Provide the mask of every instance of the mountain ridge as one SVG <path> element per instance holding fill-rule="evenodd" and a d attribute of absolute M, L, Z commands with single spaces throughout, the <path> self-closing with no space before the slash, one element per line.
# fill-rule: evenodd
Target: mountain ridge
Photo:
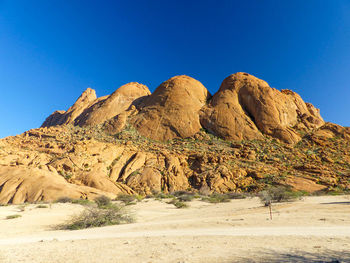
<path fill-rule="evenodd" d="M 184 75 L 174 77 L 162 83 L 152 94 L 145 85 L 134 82 L 125 84 L 110 95 L 98 98 L 94 90 L 88 88 L 67 111 L 56 111 L 46 119 L 41 128 L 30 130 L 20 135 L 0 139 L 0 204 L 45 201 L 53 201 L 61 197 L 92 199 L 102 194 L 113 198 L 122 193 L 148 195 L 158 192 L 190 191 L 209 192 L 256 192 L 274 185 L 282 185 L 290 187 L 296 191 L 314 192 L 319 191 L 350 190 L 350 129 L 323 120 L 318 109 L 311 104 L 304 102 L 299 95 L 289 90 L 277 90 L 269 86 L 266 82 L 246 73 L 235 73 L 226 78 L 213 96 L 199 81 Z"/>

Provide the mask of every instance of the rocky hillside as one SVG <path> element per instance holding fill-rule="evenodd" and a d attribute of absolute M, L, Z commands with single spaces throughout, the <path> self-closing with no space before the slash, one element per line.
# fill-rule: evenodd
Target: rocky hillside
<path fill-rule="evenodd" d="M 0 139 L 0 204 L 45 201 L 52 201 L 61 197 L 82 198 L 92 199 L 99 195 L 114 197 L 120 193 L 148 195 L 159 191 L 170 192 L 184 190 L 199 191 L 203 193 L 213 192 L 246 191 L 257 192 L 271 185 L 285 185 L 299 191 L 315 192 L 320 190 L 331 191 L 343 191 L 350 188 L 350 129 L 324 122 L 318 110 L 312 105 L 303 101 L 299 95 L 289 90 L 280 91 L 270 87 L 266 82 L 246 73 L 237 73 L 225 78 L 217 93 L 212 96 L 200 82 L 188 76 L 176 76 L 164 82 L 151 94 L 146 86 L 135 82 L 124 85 L 108 96 L 97 98 L 94 90 L 88 88 L 67 111 L 56 111 L 46 119 L 41 128 L 28 131 L 21 135 Z"/>

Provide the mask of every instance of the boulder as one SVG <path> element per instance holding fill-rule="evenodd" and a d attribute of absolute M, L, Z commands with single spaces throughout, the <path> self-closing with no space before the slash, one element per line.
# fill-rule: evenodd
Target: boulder
<path fill-rule="evenodd" d="M 133 174 L 128 177 L 127 184 L 130 187 L 140 194 L 145 195 L 150 195 L 156 192 L 161 192 L 161 180 L 162 176 L 160 172 L 154 168 L 146 167 L 141 171 Z"/>
<path fill-rule="evenodd" d="M 201 125 L 199 119 L 199 111 L 206 103 L 210 95 L 206 88 L 198 81 L 184 75 L 176 76 L 164 82 L 156 89 L 154 93 L 150 96 L 142 103 L 140 111 L 131 121 L 140 134 L 149 138 L 162 141 L 166 141 L 175 138 L 183 138 L 190 137 L 200 131 Z"/>

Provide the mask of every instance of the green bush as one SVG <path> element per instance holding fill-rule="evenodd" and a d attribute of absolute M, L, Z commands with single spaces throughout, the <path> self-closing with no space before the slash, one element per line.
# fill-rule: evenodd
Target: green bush
<path fill-rule="evenodd" d="M 116 199 L 117 201 L 121 201 L 122 202 L 126 205 L 130 205 L 135 203 L 133 202 L 137 199 L 136 196 L 132 195 L 124 194 L 119 194 Z"/>
<path fill-rule="evenodd" d="M 87 199 L 73 199 L 69 197 L 62 197 L 58 199 L 54 202 L 57 203 L 68 203 L 84 205 L 89 205 L 93 203 L 93 202 Z"/>
<path fill-rule="evenodd" d="M 56 203 L 72 203 L 72 198 L 68 197 L 62 197 L 58 198 L 55 202 Z"/>
<path fill-rule="evenodd" d="M 107 207 L 111 205 L 111 199 L 109 197 L 103 195 L 96 197 L 94 200 L 98 207 L 101 208 Z"/>
<path fill-rule="evenodd" d="M 70 202 L 73 204 L 88 205 L 94 204 L 93 203 L 93 202 L 87 199 L 74 199 Z"/>
<path fill-rule="evenodd" d="M 194 194 L 185 194 L 178 196 L 177 199 L 182 202 L 187 202 L 191 201 L 195 198 Z"/>
<path fill-rule="evenodd" d="M 266 206 L 268 206 L 272 203 L 286 202 L 289 201 L 295 200 L 295 199 L 300 196 L 297 195 L 288 188 L 283 186 L 278 186 L 274 187 L 271 187 L 259 193 L 258 196 L 263 204 Z"/>
<path fill-rule="evenodd" d="M 175 198 L 174 198 L 170 201 L 166 203 L 171 204 L 172 204 L 177 208 L 187 208 L 188 206 L 187 204 L 181 201 L 179 201 Z"/>
<path fill-rule="evenodd" d="M 178 201 L 174 203 L 174 206 L 177 208 L 186 208 L 189 206 L 185 203 L 180 201 Z"/>
<path fill-rule="evenodd" d="M 37 206 L 35 207 L 37 208 L 48 208 L 48 206 L 46 205 L 41 204 Z"/>
<path fill-rule="evenodd" d="M 247 194 L 234 192 L 230 192 L 225 194 L 229 199 L 243 199 L 247 198 Z"/>
<path fill-rule="evenodd" d="M 75 217 L 69 222 L 58 227 L 60 229 L 71 230 L 75 230 L 88 228 L 122 224 L 134 222 L 134 218 L 127 213 L 122 206 L 118 206 L 111 203 L 108 207 L 109 208 L 90 207 L 85 210 L 79 215 Z"/>
<path fill-rule="evenodd" d="M 7 219 L 15 219 L 21 217 L 21 215 L 17 214 L 13 215 L 10 215 L 5 218 Z"/>
<path fill-rule="evenodd" d="M 166 194 L 162 192 L 158 192 L 160 193 L 156 193 L 152 196 L 157 200 L 164 199 L 174 198 L 175 196 L 171 194 Z"/>
<path fill-rule="evenodd" d="M 229 195 L 227 194 L 214 193 L 209 196 L 201 198 L 203 199 L 201 200 L 211 203 L 217 203 L 230 202 L 231 199 Z"/>

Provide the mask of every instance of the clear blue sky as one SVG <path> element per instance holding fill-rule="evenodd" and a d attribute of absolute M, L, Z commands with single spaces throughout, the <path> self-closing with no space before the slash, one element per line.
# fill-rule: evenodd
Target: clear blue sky
<path fill-rule="evenodd" d="M 218 89 L 223 79 L 234 72 L 247 72 L 267 81 L 271 86 L 280 89 L 290 89 L 299 93 L 303 99 L 319 107 L 325 120 L 350 127 L 350 0 L 285 0 L 225 1 L 221 0 L 175 1 L 128 0 L 122 1 L 76 1 L 34 0 L 30 1 L 0 0 L 0 137 L 14 135 L 39 126 L 53 110 L 66 110 L 88 86 L 94 88 L 99 96 L 109 94 L 125 83 L 135 81 L 145 84 L 153 91 L 160 83 L 175 75 L 186 74 L 199 80 L 213 93 Z"/>

